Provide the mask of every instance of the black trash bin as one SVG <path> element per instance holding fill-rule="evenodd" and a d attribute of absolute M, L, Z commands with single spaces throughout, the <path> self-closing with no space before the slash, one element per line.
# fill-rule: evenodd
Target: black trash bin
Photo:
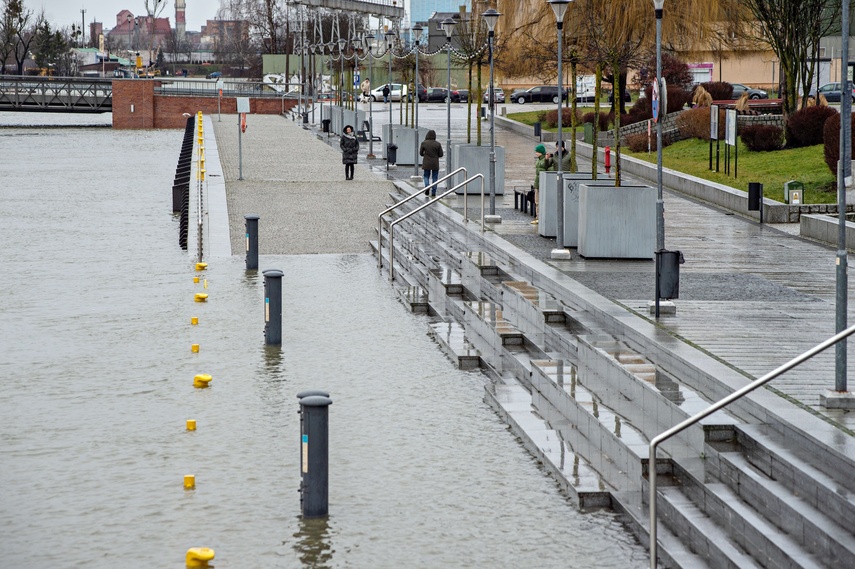
<path fill-rule="evenodd" d="M 302 123 L 304 124 L 308 124 L 309 120 L 308 119 L 308 112 L 304 111 L 302 113 Z"/>
<path fill-rule="evenodd" d="M 756 211 L 760 210 L 760 206 L 763 193 L 763 183 L 750 182 L 748 186 L 748 211 Z"/>
<path fill-rule="evenodd" d="M 330 124 L 331 120 L 329 119 L 323 119 L 322 122 L 322 132 L 327 133 L 331 132 L 330 131 Z"/>
<path fill-rule="evenodd" d="M 538 138 L 542 137 L 541 136 L 541 124 L 539 121 L 534 123 L 534 136 Z"/>
<path fill-rule="evenodd" d="M 387 164 L 396 164 L 397 157 L 396 154 L 398 146 L 390 143 L 391 144 L 387 144 L 386 150 Z"/>
<path fill-rule="evenodd" d="M 658 270 L 659 284 L 658 297 L 661 299 L 674 299 L 679 298 L 679 265 L 685 262 L 684 257 L 681 251 L 670 251 L 662 249 L 656 252 L 659 261 Z"/>

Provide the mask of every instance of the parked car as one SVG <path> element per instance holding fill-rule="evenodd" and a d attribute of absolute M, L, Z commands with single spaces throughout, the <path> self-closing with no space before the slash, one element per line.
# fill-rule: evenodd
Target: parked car
<path fill-rule="evenodd" d="M 631 102 L 631 95 L 628 90 L 624 89 L 624 96 L 623 98 L 624 102 Z M 608 99 L 608 103 L 612 105 L 613 99 L 613 91 L 609 93 Z"/>
<path fill-rule="evenodd" d="M 737 83 L 732 84 L 733 89 L 731 94 L 732 99 L 739 99 L 747 90 L 749 99 L 768 99 L 768 94 L 766 91 L 749 87 L 743 84 Z"/>
<path fill-rule="evenodd" d="M 452 90 L 452 102 L 468 102 L 469 96 L 469 91 L 464 89 L 459 90 Z"/>
<path fill-rule="evenodd" d="M 535 102 L 548 102 L 559 103 L 558 86 L 537 86 L 524 90 L 517 90 L 512 93 L 511 97 L 511 101 L 521 104 Z M 564 89 L 560 100 L 567 100 L 567 91 L 568 90 Z"/>
<path fill-rule="evenodd" d="M 222 75 L 220 71 L 216 71 L 209 73 L 206 75 L 206 79 L 217 79 L 221 78 Z"/>
<path fill-rule="evenodd" d="M 503 89 L 499 88 L 495 88 L 494 91 L 495 96 L 494 98 L 494 102 L 503 103 L 505 102 L 505 95 Z M 489 101 L 489 93 L 485 90 L 483 97 L 483 102 L 488 103 Z"/>
<path fill-rule="evenodd" d="M 391 83 L 390 98 L 393 101 L 401 101 L 402 84 Z M 386 85 L 386 83 L 370 91 L 370 97 L 371 101 L 384 101 L 383 90 Z"/>
<path fill-rule="evenodd" d="M 596 98 L 596 91 L 592 88 L 587 88 L 583 89 L 578 89 L 575 98 L 577 102 L 586 102 L 590 103 L 595 102 Z"/>
<path fill-rule="evenodd" d="M 419 84 L 417 88 L 418 95 L 419 99 L 419 102 L 426 102 L 427 98 L 427 89 L 423 84 Z M 407 96 L 408 100 L 411 101 L 413 100 L 413 96 L 411 92 Z"/>
<path fill-rule="evenodd" d="M 841 102 L 841 89 L 842 85 L 839 81 L 834 83 L 829 83 L 821 86 L 818 90 L 816 89 L 811 89 L 809 96 L 816 98 L 818 93 L 819 94 L 823 95 L 828 102 Z M 853 102 L 855 102 L 855 86 L 850 82 L 849 84 Z"/>
<path fill-rule="evenodd" d="M 448 90 L 445 88 L 429 88 L 427 91 L 426 102 L 445 102 L 448 97 Z"/>

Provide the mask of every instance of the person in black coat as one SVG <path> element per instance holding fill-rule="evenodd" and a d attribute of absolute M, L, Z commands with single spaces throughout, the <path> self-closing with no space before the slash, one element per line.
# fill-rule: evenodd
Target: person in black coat
<path fill-rule="evenodd" d="M 422 165 L 423 171 L 424 185 L 427 189 L 431 182 L 435 183 L 438 178 L 438 174 L 440 166 L 439 159 L 444 156 L 442 146 L 436 139 L 436 134 L 434 130 L 428 130 L 425 140 L 421 143 L 419 153 L 423 158 Z M 431 194 L 436 196 L 436 187 L 434 185 Z M 428 195 L 429 190 L 426 189 L 424 193 Z"/>
<path fill-rule="evenodd" d="M 340 147 L 342 151 L 342 162 L 345 166 L 346 180 L 352 180 L 354 173 L 354 166 L 357 162 L 360 145 L 358 140 L 355 135 L 352 125 L 346 125 L 343 130 L 340 141 Z"/>

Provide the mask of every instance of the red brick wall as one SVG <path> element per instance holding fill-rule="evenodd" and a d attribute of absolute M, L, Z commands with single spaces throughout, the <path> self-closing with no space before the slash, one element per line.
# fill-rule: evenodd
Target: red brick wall
<path fill-rule="evenodd" d="M 206 114 L 216 114 L 218 110 L 217 97 L 206 97 L 154 95 L 154 87 L 161 84 L 155 80 L 113 80 L 113 129 L 183 129 L 187 123 L 184 113 L 195 115 L 199 110 Z M 283 99 L 265 98 L 250 98 L 250 111 L 255 114 L 280 114 L 283 110 Z M 236 114 L 236 97 L 224 97 L 221 102 L 221 112 L 225 114 Z M 284 109 L 287 113 L 298 102 L 292 99 L 285 99 Z"/>

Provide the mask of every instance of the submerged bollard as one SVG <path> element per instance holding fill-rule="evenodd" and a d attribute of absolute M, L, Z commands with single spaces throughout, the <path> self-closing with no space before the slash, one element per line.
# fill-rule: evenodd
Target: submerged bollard
<path fill-rule="evenodd" d="M 329 467 L 328 463 L 329 447 L 329 405 L 333 404 L 329 397 L 322 395 L 311 395 L 300 398 L 301 428 L 301 510 L 304 518 L 324 517 L 328 515 L 328 493 Z"/>
<path fill-rule="evenodd" d="M 246 270 L 257 270 L 259 261 L 258 238 L 258 225 L 259 215 L 245 215 L 246 237 Z"/>
<path fill-rule="evenodd" d="M 281 345 L 282 331 L 282 325 L 281 321 L 282 315 L 282 280 L 283 272 L 275 269 L 263 270 L 264 280 L 264 288 L 265 340 L 265 345 Z"/>

